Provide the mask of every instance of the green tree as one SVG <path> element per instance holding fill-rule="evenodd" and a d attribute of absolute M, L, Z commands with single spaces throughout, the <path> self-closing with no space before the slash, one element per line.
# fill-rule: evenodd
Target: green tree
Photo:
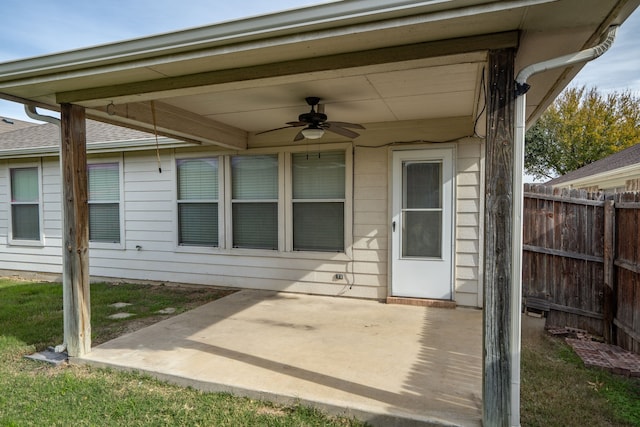
<path fill-rule="evenodd" d="M 640 98 L 627 91 L 601 95 L 596 88 L 574 87 L 566 89 L 542 115 L 535 125 L 527 131 L 525 139 L 525 171 L 537 178 L 553 178 L 584 166 L 640 142 Z"/>

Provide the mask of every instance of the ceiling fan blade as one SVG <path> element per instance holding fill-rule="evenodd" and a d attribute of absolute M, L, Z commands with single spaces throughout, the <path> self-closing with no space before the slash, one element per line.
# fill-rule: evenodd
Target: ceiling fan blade
<path fill-rule="evenodd" d="M 333 121 L 325 122 L 325 123 L 331 125 L 345 128 L 360 129 L 365 129 L 365 127 L 359 124 L 354 123 L 342 122 Z"/>
<path fill-rule="evenodd" d="M 281 127 L 267 130 L 255 133 L 255 135 L 258 135 L 275 131 L 283 129 L 295 127 L 293 126 L 283 126 L 285 127 Z"/>
<path fill-rule="evenodd" d="M 350 138 L 355 138 L 359 136 L 359 134 L 355 132 L 345 128 L 337 126 L 326 126 L 325 129 L 336 134 Z"/>
<path fill-rule="evenodd" d="M 283 129 L 291 128 L 295 127 L 306 126 L 307 124 L 303 122 L 287 122 L 288 126 L 285 126 L 258 132 L 254 135 L 258 135 L 266 133 Z"/>

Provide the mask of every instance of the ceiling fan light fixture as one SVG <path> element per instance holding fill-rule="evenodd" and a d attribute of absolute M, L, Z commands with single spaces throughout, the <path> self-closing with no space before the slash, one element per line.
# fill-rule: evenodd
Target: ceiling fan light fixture
<path fill-rule="evenodd" d="M 302 135 L 307 139 L 317 139 L 321 138 L 324 134 L 324 130 L 314 125 L 309 125 L 301 131 Z"/>

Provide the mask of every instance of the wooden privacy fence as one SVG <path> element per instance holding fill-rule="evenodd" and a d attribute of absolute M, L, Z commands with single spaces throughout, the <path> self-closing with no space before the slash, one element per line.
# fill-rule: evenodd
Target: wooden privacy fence
<path fill-rule="evenodd" d="M 606 341 L 640 354 L 640 193 L 621 193 L 605 198 L 601 193 L 590 193 L 580 190 L 555 189 L 526 183 L 524 192 L 523 241 L 523 297 L 526 306 L 548 312 L 547 324 L 579 328 L 604 337 Z"/>

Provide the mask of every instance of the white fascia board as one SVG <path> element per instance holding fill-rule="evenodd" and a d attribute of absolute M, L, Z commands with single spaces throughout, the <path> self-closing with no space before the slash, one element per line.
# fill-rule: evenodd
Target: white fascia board
<path fill-rule="evenodd" d="M 93 154 L 115 152 L 134 151 L 163 149 L 200 146 L 198 144 L 190 143 L 170 138 L 159 138 L 157 145 L 155 138 L 150 139 L 129 140 L 87 143 L 87 154 Z M 51 146 L 16 148 L 0 150 L 0 159 L 59 156 L 60 145 Z"/>
<path fill-rule="evenodd" d="M 302 33 L 307 33 L 314 38 L 350 34 L 357 30 L 364 32 L 410 24 L 481 14 L 551 2 L 557 0 L 513 0 L 497 2 L 489 0 L 425 0 L 421 1 L 399 0 L 378 1 L 364 0 L 342 1 L 245 19 L 86 48 L 30 58 L 0 64 L 0 82 L 7 81 L 10 88 L 17 80 L 66 71 L 70 72 L 93 68 L 113 66 L 120 70 L 148 65 L 143 61 L 153 59 L 153 64 L 188 59 L 191 52 L 200 57 L 206 49 L 225 46 L 225 53 L 245 50 L 243 43 L 254 42 L 256 47 L 266 47 L 264 41 L 270 38 L 275 45 L 300 42 Z M 31 79 L 27 83 L 36 83 L 41 79 Z"/>
<path fill-rule="evenodd" d="M 601 186 L 602 183 L 609 182 L 613 182 L 621 180 L 634 179 L 640 175 L 640 164 L 635 164 L 627 166 L 577 179 L 560 183 L 553 187 L 576 188 L 582 188 L 597 185 Z"/>

